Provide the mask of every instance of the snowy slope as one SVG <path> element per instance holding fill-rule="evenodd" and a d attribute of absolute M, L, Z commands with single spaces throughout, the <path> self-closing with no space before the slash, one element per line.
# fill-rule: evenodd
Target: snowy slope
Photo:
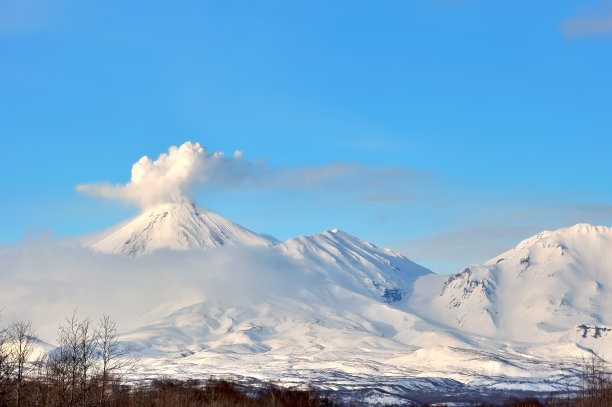
<path fill-rule="evenodd" d="M 399 301 L 411 292 L 413 280 L 423 275 L 432 274 L 429 270 L 411 261 L 404 256 L 389 249 L 378 247 L 370 243 L 337 229 L 333 229 L 320 234 L 309 236 L 303 236 L 291 239 L 282 244 L 279 248 L 283 253 L 295 259 L 308 262 L 310 268 L 333 277 L 339 285 L 357 290 L 364 287 L 373 295 L 384 302 L 391 303 Z"/>
<path fill-rule="evenodd" d="M 42 248 L 40 256 L 0 253 L 0 261 L 11 289 L 0 287 L 0 300 L 13 305 L 23 303 L 34 316 L 54 303 L 53 297 L 65 298 L 65 312 L 91 302 L 97 297 L 102 305 L 110 302 L 136 321 L 122 338 L 135 344 L 142 360 L 136 377 L 174 374 L 184 377 L 215 374 L 318 383 L 339 388 L 350 383 L 383 383 L 390 395 L 414 386 L 452 387 L 459 384 L 485 387 L 553 390 L 571 367 L 592 351 L 607 359 L 612 353 L 612 228 L 581 225 L 539 234 L 483 264 L 471 266 L 453 276 L 438 276 L 398 253 L 374 245 L 337 229 L 310 236 L 301 236 L 282 243 L 269 240 L 197 205 L 169 204 L 155 208 L 99 236 L 89 250 Z M 44 270 L 44 283 L 31 284 L 37 271 Z M 45 270 L 62 270 L 58 279 Z M 33 298 L 49 298 L 39 305 Z M 73 282 L 74 290 L 65 288 Z"/>
<path fill-rule="evenodd" d="M 264 380 L 280 379 L 298 382 L 315 382 L 325 375 L 327 384 L 342 382 L 348 376 L 376 383 L 403 379 L 401 390 L 423 379 L 440 389 L 438 380 L 442 378 L 461 383 L 492 388 L 504 388 L 554 390 L 565 373 L 559 369 L 559 359 L 571 363 L 587 353 L 569 341 L 554 348 L 541 346 L 546 342 L 527 344 L 470 332 L 446 320 L 451 313 L 447 308 L 437 313 L 447 297 L 439 294 L 447 278 L 436 275 L 391 250 L 378 247 L 339 230 L 330 230 L 321 234 L 296 238 L 267 249 L 270 256 L 283 256 L 291 261 L 269 272 L 279 280 L 286 278 L 296 284 L 284 284 L 281 290 L 261 291 L 247 302 L 230 297 L 210 295 L 203 301 L 177 310 L 125 335 L 124 339 L 136 344 L 143 360 L 138 377 L 164 373 L 187 377 L 198 375 L 203 369 L 209 374 L 253 377 Z M 483 304 L 471 303 L 475 310 L 482 311 Z M 206 283 L 214 285 L 214 278 Z"/>
<path fill-rule="evenodd" d="M 562 341 L 571 341 L 599 352 L 612 355 L 610 328 L 612 324 L 612 228 L 579 224 L 555 231 L 546 231 L 520 242 L 516 247 L 480 265 L 474 265 L 446 279 L 438 295 L 431 299 L 431 308 L 437 319 L 449 325 L 468 332 L 500 339 L 536 343 L 558 343 Z"/>
<path fill-rule="evenodd" d="M 499 381 L 516 379 L 519 383 L 532 378 L 532 385 L 537 385 L 538 380 L 558 374 L 556 366 L 540 358 L 527 357 L 511 351 L 495 351 L 468 344 L 453 332 L 437 329 L 417 316 L 396 309 L 370 298 L 344 292 L 325 301 L 320 295 L 283 297 L 267 297 L 248 305 L 233 306 L 219 301 L 207 301 L 181 309 L 164 318 L 126 334 L 123 338 L 137 345 L 143 361 L 138 376 L 153 376 L 157 374 L 170 374 L 186 377 L 203 374 L 234 375 L 265 379 L 291 379 L 305 383 L 320 375 L 327 376 L 329 385 L 339 376 L 370 377 L 370 384 L 386 378 L 445 378 L 467 383 Z"/>
<path fill-rule="evenodd" d="M 162 248 L 177 250 L 184 250 L 193 248 L 208 249 L 228 245 L 240 244 L 249 245 L 275 245 L 274 241 L 259 235 L 213 212 L 194 204 L 176 203 L 170 203 L 153 208 L 126 222 L 104 233 L 91 246 L 94 250 L 109 253 L 119 253 L 130 256 L 136 256 L 146 254 Z"/>
<path fill-rule="evenodd" d="M 298 237 L 279 244 L 262 247 L 257 253 L 262 259 L 286 259 L 282 263 L 274 260 L 263 270 L 258 268 L 257 273 L 268 282 L 264 286 L 252 284 L 249 272 L 231 262 L 226 265 L 229 270 L 243 270 L 227 277 L 237 283 L 235 295 L 228 295 L 226 289 L 220 289 L 218 294 L 207 290 L 204 300 L 176 310 L 126 334 L 123 338 L 135 344 L 144 360 L 139 374 L 143 376 L 172 373 L 185 376 L 196 374 L 203 369 L 210 373 L 250 376 L 264 379 L 294 377 L 309 381 L 313 374 L 376 376 L 402 377 L 406 375 L 417 376 L 423 372 L 416 367 L 407 365 L 401 357 L 423 348 L 453 346 L 455 354 L 463 361 L 467 346 L 472 354 L 476 351 L 454 332 L 434 326 L 414 314 L 400 308 L 411 294 L 414 280 L 433 273 L 398 253 L 374 245 L 337 229 L 314 235 Z M 218 275 L 203 273 L 198 284 L 205 288 L 219 285 Z M 458 363 L 445 374 L 462 378 L 466 363 Z M 243 287 L 237 288 L 241 281 L 247 281 L 250 287 Z M 268 287 L 270 281 L 279 282 L 276 286 Z"/>
<path fill-rule="evenodd" d="M 389 306 L 410 292 L 412 283 L 416 278 L 432 273 L 393 251 L 375 246 L 339 230 L 331 230 L 318 235 L 299 237 L 267 249 L 269 258 L 280 257 L 288 259 L 281 267 L 274 266 L 265 271 L 267 281 L 278 281 L 280 286 L 260 290 L 247 302 L 221 295 L 208 294 L 204 302 L 185 307 L 137 331 L 145 352 L 151 349 L 186 352 L 205 349 L 225 349 L 230 353 L 242 352 L 253 353 L 265 352 L 274 349 L 291 347 L 291 353 L 302 353 L 312 349 L 325 349 L 334 343 L 338 346 L 352 348 L 361 334 L 366 342 L 373 339 L 392 342 L 396 347 L 398 338 L 405 336 L 415 324 L 425 324 L 414 316 Z M 203 285 L 215 285 L 216 276 L 204 277 Z M 241 275 L 238 279 L 245 280 L 249 276 Z"/>
<path fill-rule="evenodd" d="M 276 290 L 254 286 L 239 291 L 250 300 L 241 301 L 208 291 L 201 301 L 185 307 L 167 307 L 171 313 L 127 334 L 124 339 L 134 342 L 147 361 L 140 371 L 145 375 L 172 368 L 176 374 L 188 375 L 204 366 L 219 374 L 236 374 L 264 378 L 327 370 L 329 374 L 384 375 L 449 378 L 462 382 L 506 386 L 555 388 L 543 378 L 564 374 L 558 370 L 558 360 L 574 361 L 591 351 L 602 354 L 611 349 L 609 332 L 612 278 L 608 270 L 612 264 L 612 234 L 609 228 L 580 225 L 553 232 L 543 232 L 520 243 L 517 247 L 481 265 L 474 265 L 452 276 L 439 276 L 388 249 L 378 247 L 335 228 L 313 236 L 300 236 L 281 243 L 270 241 L 197 206 L 165 205 L 118 228 L 92 247 L 98 250 L 134 255 L 149 253 L 159 248 L 184 249 L 244 245 L 261 247 L 253 259 L 276 259 L 257 271 L 269 281 L 282 281 Z M 216 275 L 203 276 L 202 286 L 213 287 L 218 284 Z M 233 277 L 250 282 L 251 275 Z"/>

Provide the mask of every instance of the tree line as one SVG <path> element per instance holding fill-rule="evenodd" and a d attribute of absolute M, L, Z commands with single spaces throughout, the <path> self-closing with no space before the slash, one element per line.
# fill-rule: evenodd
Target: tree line
<path fill-rule="evenodd" d="M 134 368 L 136 363 L 132 346 L 119 340 L 119 331 L 116 321 L 107 314 L 95 322 L 87 318 L 79 319 L 75 311 L 60 324 L 57 333 L 57 346 L 50 351 L 40 351 L 39 342 L 30 322 L 14 322 L 0 331 L 0 407 L 157 407 L 161 406 L 194 407 L 255 407 L 259 406 L 280 407 L 328 407 L 355 406 L 359 404 L 333 399 L 315 389 L 301 390 L 269 385 L 247 385 L 225 380 L 211 379 L 203 381 L 191 380 L 159 379 L 143 383 L 125 383 L 124 376 Z M 610 372 L 606 363 L 594 356 L 584 361 L 577 375 L 579 388 L 542 399 L 532 398 L 508 400 L 495 400 L 478 406 L 567 407 L 573 406 L 588 407 L 612 406 L 612 382 Z"/>
<path fill-rule="evenodd" d="M 259 406 L 282 407 L 338 407 L 347 405 L 340 401 L 333 401 L 313 389 L 306 390 L 288 389 L 273 385 L 253 387 L 226 380 L 210 379 L 205 381 L 161 379 L 139 384 L 124 382 L 124 375 L 132 370 L 136 363 L 131 345 L 119 341 L 119 331 L 116 321 L 106 314 L 97 323 L 87 318 L 79 319 L 74 312 L 61 323 L 57 332 L 57 347 L 48 352 L 37 352 L 39 342 L 30 322 L 15 322 L 0 331 L 0 407 L 146 407 L 175 406 L 180 407 L 213 406 L 254 407 Z"/>
<path fill-rule="evenodd" d="M 30 322 L 14 322 L 0 331 L 0 406 L 53 406 L 82 407 L 111 405 L 113 395 L 120 384 L 123 374 L 134 366 L 135 360 L 130 355 L 132 349 L 130 345 L 119 341 L 119 331 L 116 321 L 108 315 L 104 315 L 95 323 L 88 318 L 79 319 L 75 311 L 60 324 L 57 334 L 58 346 L 49 352 L 36 352 L 39 344 Z"/>

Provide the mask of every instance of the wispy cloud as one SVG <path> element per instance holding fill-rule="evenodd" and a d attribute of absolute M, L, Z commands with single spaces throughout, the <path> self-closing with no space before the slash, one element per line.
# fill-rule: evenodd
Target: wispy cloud
<path fill-rule="evenodd" d="M 571 38 L 601 36 L 612 36 L 612 0 L 606 0 L 596 5 L 582 8 L 576 16 L 569 18 L 562 23 L 561 29 L 565 36 Z"/>
<path fill-rule="evenodd" d="M 42 340 L 53 342 L 58 323 L 76 307 L 80 314 L 94 319 L 106 312 L 115 317 L 124 331 L 147 324 L 179 308 L 208 300 L 222 304 L 227 301 L 234 306 L 251 305 L 267 296 L 287 296 L 295 298 L 304 290 L 308 291 L 320 284 L 321 276 L 314 275 L 310 269 L 306 270 L 304 264 L 270 248 L 230 246 L 211 251 L 181 251 L 162 250 L 137 259 L 97 253 L 86 248 L 70 247 L 59 241 L 42 238 L 28 240 L 14 246 L 0 246 L 0 306 L 3 322 L 15 320 L 31 320 Z"/>
<path fill-rule="evenodd" d="M 590 222 L 609 222 L 612 218 L 612 204 L 574 204 L 568 208 L 571 215 L 569 222 L 582 222 L 585 218 Z"/>
<path fill-rule="evenodd" d="M 446 231 L 439 234 L 409 241 L 404 246 L 402 252 L 416 261 L 442 261 L 455 262 L 471 258 L 473 262 L 483 262 L 511 248 L 522 239 L 541 231 L 537 226 L 515 226 L 503 224 L 479 226 Z M 459 267 L 467 266 L 470 264 L 464 264 Z"/>
<path fill-rule="evenodd" d="M 117 185 L 99 183 L 78 185 L 77 190 L 91 195 L 112 199 L 119 199 L 143 208 L 163 202 L 194 201 L 197 190 L 205 189 L 196 195 L 205 200 L 207 195 L 225 190 L 238 190 L 289 191 L 292 195 L 314 197 L 319 201 L 340 203 L 343 212 L 348 204 L 377 206 L 376 223 L 419 224 L 422 230 L 437 230 L 428 234 L 411 235 L 408 228 L 402 240 L 374 242 L 392 246 L 418 262 L 422 262 L 436 272 L 453 272 L 472 263 L 483 262 L 512 247 L 521 240 L 545 229 L 555 229 L 577 223 L 609 224 L 612 220 L 612 206 L 605 202 L 595 203 L 587 199 L 579 200 L 579 194 L 552 191 L 533 195 L 533 188 L 507 188 L 500 184 L 496 188 L 484 190 L 480 187 L 467 185 L 444 179 L 443 174 L 423 172 L 405 167 L 385 167 L 369 166 L 357 163 L 333 162 L 325 165 L 292 167 L 272 166 L 269 162 L 248 160 L 239 150 L 229 157 L 220 152 L 210 152 L 198 143 L 187 142 L 177 147 L 173 147 L 155 159 L 144 156 L 132 166 L 132 176 L 128 183 Z M 263 232 L 273 232 L 262 227 Z"/>
<path fill-rule="evenodd" d="M 355 191 L 369 201 L 396 199 L 402 195 L 396 191 L 401 187 L 406 187 L 408 182 L 426 177 L 427 174 L 408 168 L 383 168 L 352 163 L 336 162 L 320 166 L 284 167 L 274 167 L 264 161 L 251 161 L 244 158 L 241 151 L 236 151 L 230 158 L 221 152 L 210 152 L 198 143 L 187 142 L 178 147 L 174 146 L 154 160 L 145 156 L 132 165 L 130 181 L 122 185 L 111 185 L 107 183 L 95 183 L 81 184 L 76 187 L 79 192 L 108 199 L 116 199 L 145 208 L 162 203 L 194 200 L 195 191 L 202 186 L 211 186 L 222 189 L 251 188 L 265 189 L 270 188 L 303 191 L 319 190 L 338 191 Z"/>
<path fill-rule="evenodd" d="M 377 191 L 381 194 L 391 195 L 390 190 L 399 183 L 426 178 L 431 175 L 413 169 L 397 167 L 385 168 L 364 165 L 356 163 L 335 162 L 322 166 L 309 166 L 297 168 L 281 168 L 272 171 L 272 178 L 268 180 L 271 186 L 306 190 L 311 189 L 334 188 L 340 188 L 344 190 L 367 191 Z"/>
<path fill-rule="evenodd" d="M 388 203 L 399 202 L 404 201 L 410 199 L 410 195 L 399 193 L 382 193 L 378 194 L 370 194 L 361 196 L 360 200 L 364 202 L 377 203 Z"/>
<path fill-rule="evenodd" d="M 423 264 L 436 272 L 443 273 L 455 272 L 474 263 L 482 263 L 510 249 L 523 240 L 544 230 L 552 230 L 580 223 L 588 223 L 598 225 L 610 225 L 612 221 L 612 204 L 598 203 L 567 203 L 554 194 L 534 197 L 521 197 L 517 194 L 494 201 L 483 202 L 471 201 L 467 205 L 473 209 L 466 212 L 457 212 L 453 218 L 463 217 L 469 220 L 461 225 L 448 224 L 443 230 L 428 236 L 421 236 L 399 243 L 396 248 L 413 260 Z M 512 201 L 523 201 L 519 206 Z"/>

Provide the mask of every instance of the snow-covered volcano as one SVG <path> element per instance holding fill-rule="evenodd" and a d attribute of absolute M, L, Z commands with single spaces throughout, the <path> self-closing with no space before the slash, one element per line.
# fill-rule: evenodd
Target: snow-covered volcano
<path fill-rule="evenodd" d="M 260 256 L 283 256 L 303 264 L 327 280 L 358 291 L 362 290 L 387 303 L 399 301 L 410 291 L 412 282 L 418 277 L 432 272 L 389 249 L 381 248 L 338 229 L 329 230 L 317 235 L 296 237 L 282 243 L 257 234 L 216 213 L 194 204 L 182 203 L 168 203 L 146 211 L 138 216 L 100 234 L 88 244 L 95 251 L 120 254 L 131 257 L 149 254 L 159 249 L 184 250 L 206 250 L 234 245 L 267 248 L 268 252 L 262 251 Z"/>
<path fill-rule="evenodd" d="M 612 261 L 612 234 L 609 228 L 578 225 L 553 232 L 544 232 L 522 242 L 515 248 L 481 265 L 474 265 L 452 276 L 439 276 L 388 249 L 381 248 L 338 230 L 329 230 L 320 234 L 295 238 L 267 249 L 270 256 L 281 256 L 289 260 L 281 268 L 270 271 L 276 280 L 286 278 L 295 283 L 284 285 L 282 290 L 261 291 L 248 302 L 237 302 L 232 298 L 212 298 L 184 307 L 127 334 L 124 338 L 136 344 L 145 359 L 141 375 L 164 370 L 187 376 L 203 366 L 220 374 L 236 374 L 264 378 L 290 378 L 297 381 L 326 375 L 330 383 L 348 374 L 374 381 L 404 378 L 445 378 L 471 384 L 507 388 L 552 390 L 562 385 L 563 364 L 570 367 L 592 352 L 605 358 L 611 349 L 609 288 L 612 284 L 609 272 Z"/>
<path fill-rule="evenodd" d="M 296 319 L 308 325 L 312 319 L 327 328 L 341 321 L 349 325 L 355 322 L 354 317 L 345 320 L 351 309 L 372 301 L 369 308 L 387 304 L 406 319 L 420 321 L 416 331 L 384 322 L 387 317 L 383 311 L 378 322 L 363 322 L 364 326 L 390 326 L 383 331 L 410 338 L 421 337 L 422 329 L 447 337 L 450 331 L 464 338 L 454 345 L 473 347 L 475 334 L 481 347 L 487 347 L 498 341 L 519 341 L 539 346 L 551 343 L 575 343 L 585 348 L 612 349 L 609 339 L 592 343 L 594 338 L 608 337 L 612 323 L 612 229 L 582 224 L 551 232 L 544 232 L 523 241 L 514 248 L 480 265 L 473 265 L 449 277 L 436 275 L 392 250 L 379 247 L 337 229 L 310 236 L 302 236 L 280 243 L 257 234 L 217 214 L 193 204 L 164 204 L 106 232 L 91 247 L 98 251 L 141 257 L 162 248 L 177 250 L 206 249 L 240 246 L 260 248 L 253 261 L 260 262 L 267 258 L 283 258 L 283 265 L 266 267 L 271 280 L 295 279 L 297 287 L 285 296 L 261 292 L 252 308 L 246 307 L 239 315 L 251 315 L 252 319 L 231 318 L 249 326 L 266 314 L 264 321 L 274 321 L 282 314 L 286 320 Z M 202 304 L 212 304 L 221 316 L 236 311 L 231 302 L 207 296 Z M 331 322 L 317 316 L 317 312 L 346 315 Z M 190 342 L 209 343 L 206 334 L 199 338 L 190 334 Z M 203 306 L 195 304 L 189 310 L 198 314 Z M 216 286 L 215 276 L 206 280 L 208 286 Z M 343 304 L 348 297 L 352 305 L 343 311 Z M 265 327 L 265 332 L 275 332 L 274 324 Z M 367 328 L 369 334 L 380 332 L 377 328 Z M 299 311 L 297 316 L 287 312 L 286 308 Z M 215 338 L 222 342 L 226 340 L 217 332 Z M 271 340 L 284 340 L 274 333 Z M 235 332 L 236 326 L 231 326 L 227 333 Z M 436 345 L 445 346 L 437 338 Z M 303 314 L 304 303 L 309 311 Z M 271 313 L 269 306 L 275 304 Z"/>
<path fill-rule="evenodd" d="M 119 253 L 130 256 L 136 256 L 146 254 L 162 248 L 177 250 L 185 250 L 194 248 L 207 249 L 223 246 L 238 244 L 249 245 L 274 245 L 275 241 L 259 235 L 229 220 L 218 214 L 197 205 L 189 203 L 168 203 L 153 208 L 126 222 L 103 233 L 91 246 L 95 250 L 108 253 Z"/>
<path fill-rule="evenodd" d="M 52 297 L 48 291 L 63 292 L 68 311 L 96 297 L 123 309 L 130 329 L 122 338 L 134 343 L 142 360 L 138 377 L 169 373 L 185 377 L 203 373 L 255 377 L 263 379 L 288 378 L 297 382 L 333 383 L 363 381 L 375 383 L 402 381 L 403 391 L 416 379 L 444 378 L 474 385 L 555 390 L 555 378 L 564 377 L 559 362 L 570 366 L 591 351 L 607 359 L 612 353 L 612 228 L 583 225 L 538 234 L 495 258 L 450 276 L 437 275 L 389 249 L 382 248 L 337 229 L 277 242 L 255 233 L 196 205 L 166 204 L 149 211 L 102 234 L 91 246 L 96 252 L 81 249 L 53 258 L 56 264 L 27 256 L 28 265 L 22 273 L 10 256 L 0 256 L 10 290 L 0 288 L 0 298 L 37 307 L 33 298 Z M 41 266 L 67 273 L 56 281 L 51 273 L 43 276 L 50 281 L 35 285 L 22 279 Z M 77 281 L 74 291 L 64 288 L 68 281 Z M 83 258 L 75 267 L 70 263 L 79 256 Z"/>

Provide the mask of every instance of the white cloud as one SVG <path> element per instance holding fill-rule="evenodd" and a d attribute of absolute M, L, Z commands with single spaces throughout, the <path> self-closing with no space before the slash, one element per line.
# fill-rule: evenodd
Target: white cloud
<path fill-rule="evenodd" d="M 232 157 L 227 157 L 221 152 L 210 153 L 198 143 L 187 142 L 178 147 L 174 146 L 155 160 L 145 156 L 132 165 L 131 181 L 123 185 L 111 185 L 107 183 L 94 183 L 77 185 L 77 190 L 90 195 L 110 199 L 118 199 L 145 209 L 161 203 L 191 201 L 198 186 L 211 185 L 224 189 L 241 187 L 250 188 L 271 188 L 307 191 L 318 189 L 345 191 L 349 190 L 372 195 L 382 195 L 397 194 L 397 186 L 424 175 L 408 168 L 389 168 L 369 167 L 354 163 L 336 162 L 321 166 L 287 167 L 274 168 L 262 161 L 250 161 L 245 159 L 242 151 L 236 150 Z"/>
<path fill-rule="evenodd" d="M 77 186 L 77 190 L 93 196 L 111 199 L 118 199 L 145 208 L 161 203 L 189 201 L 192 197 L 194 186 L 213 182 L 228 185 L 235 185 L 247 178 L 255 176 L 260 165 L 243 160 L 243 153 L 237 150 L 232 157 L 228 158 L 221 152 L 210 153 L 198 143 L 186 142 L 179 147 L 173 146 L 169 148 L 168 153 L 163 153 L 155 161 L 145 155 L 132 165 L 131 180 L 124 185 L 111 185 L 106 183 L 82 184 Z"/>
<path fill-rule="evenodd" d="M 180 308 L 207 300 L 222 303 L 227 300 L 233 306 L 250 305 L 262 298 L 262 292 L 269 296 L 297 296 L 300 289 L 313 289 L 321 280 L 306 269 L 302 263 L 292 260 L 278 251 L 265 247 L 229 246 L 210 251 L 193 250 L 189 251 L 160 250 L 146 256 L 135 258 L 97 253 L 86 248 L 70 247 L 57 240 L 44 238 L 28 240 L 13 246 L 0 246 L 0 328 L 16 320 L 31 321 L 41 339 L 53 343 L 59 322 L 77 308 L 79 315 L 96 319 L 104 313 L 110 314 L 117 320 L 122 331 L 128 331 L 156 320 Z"/>

